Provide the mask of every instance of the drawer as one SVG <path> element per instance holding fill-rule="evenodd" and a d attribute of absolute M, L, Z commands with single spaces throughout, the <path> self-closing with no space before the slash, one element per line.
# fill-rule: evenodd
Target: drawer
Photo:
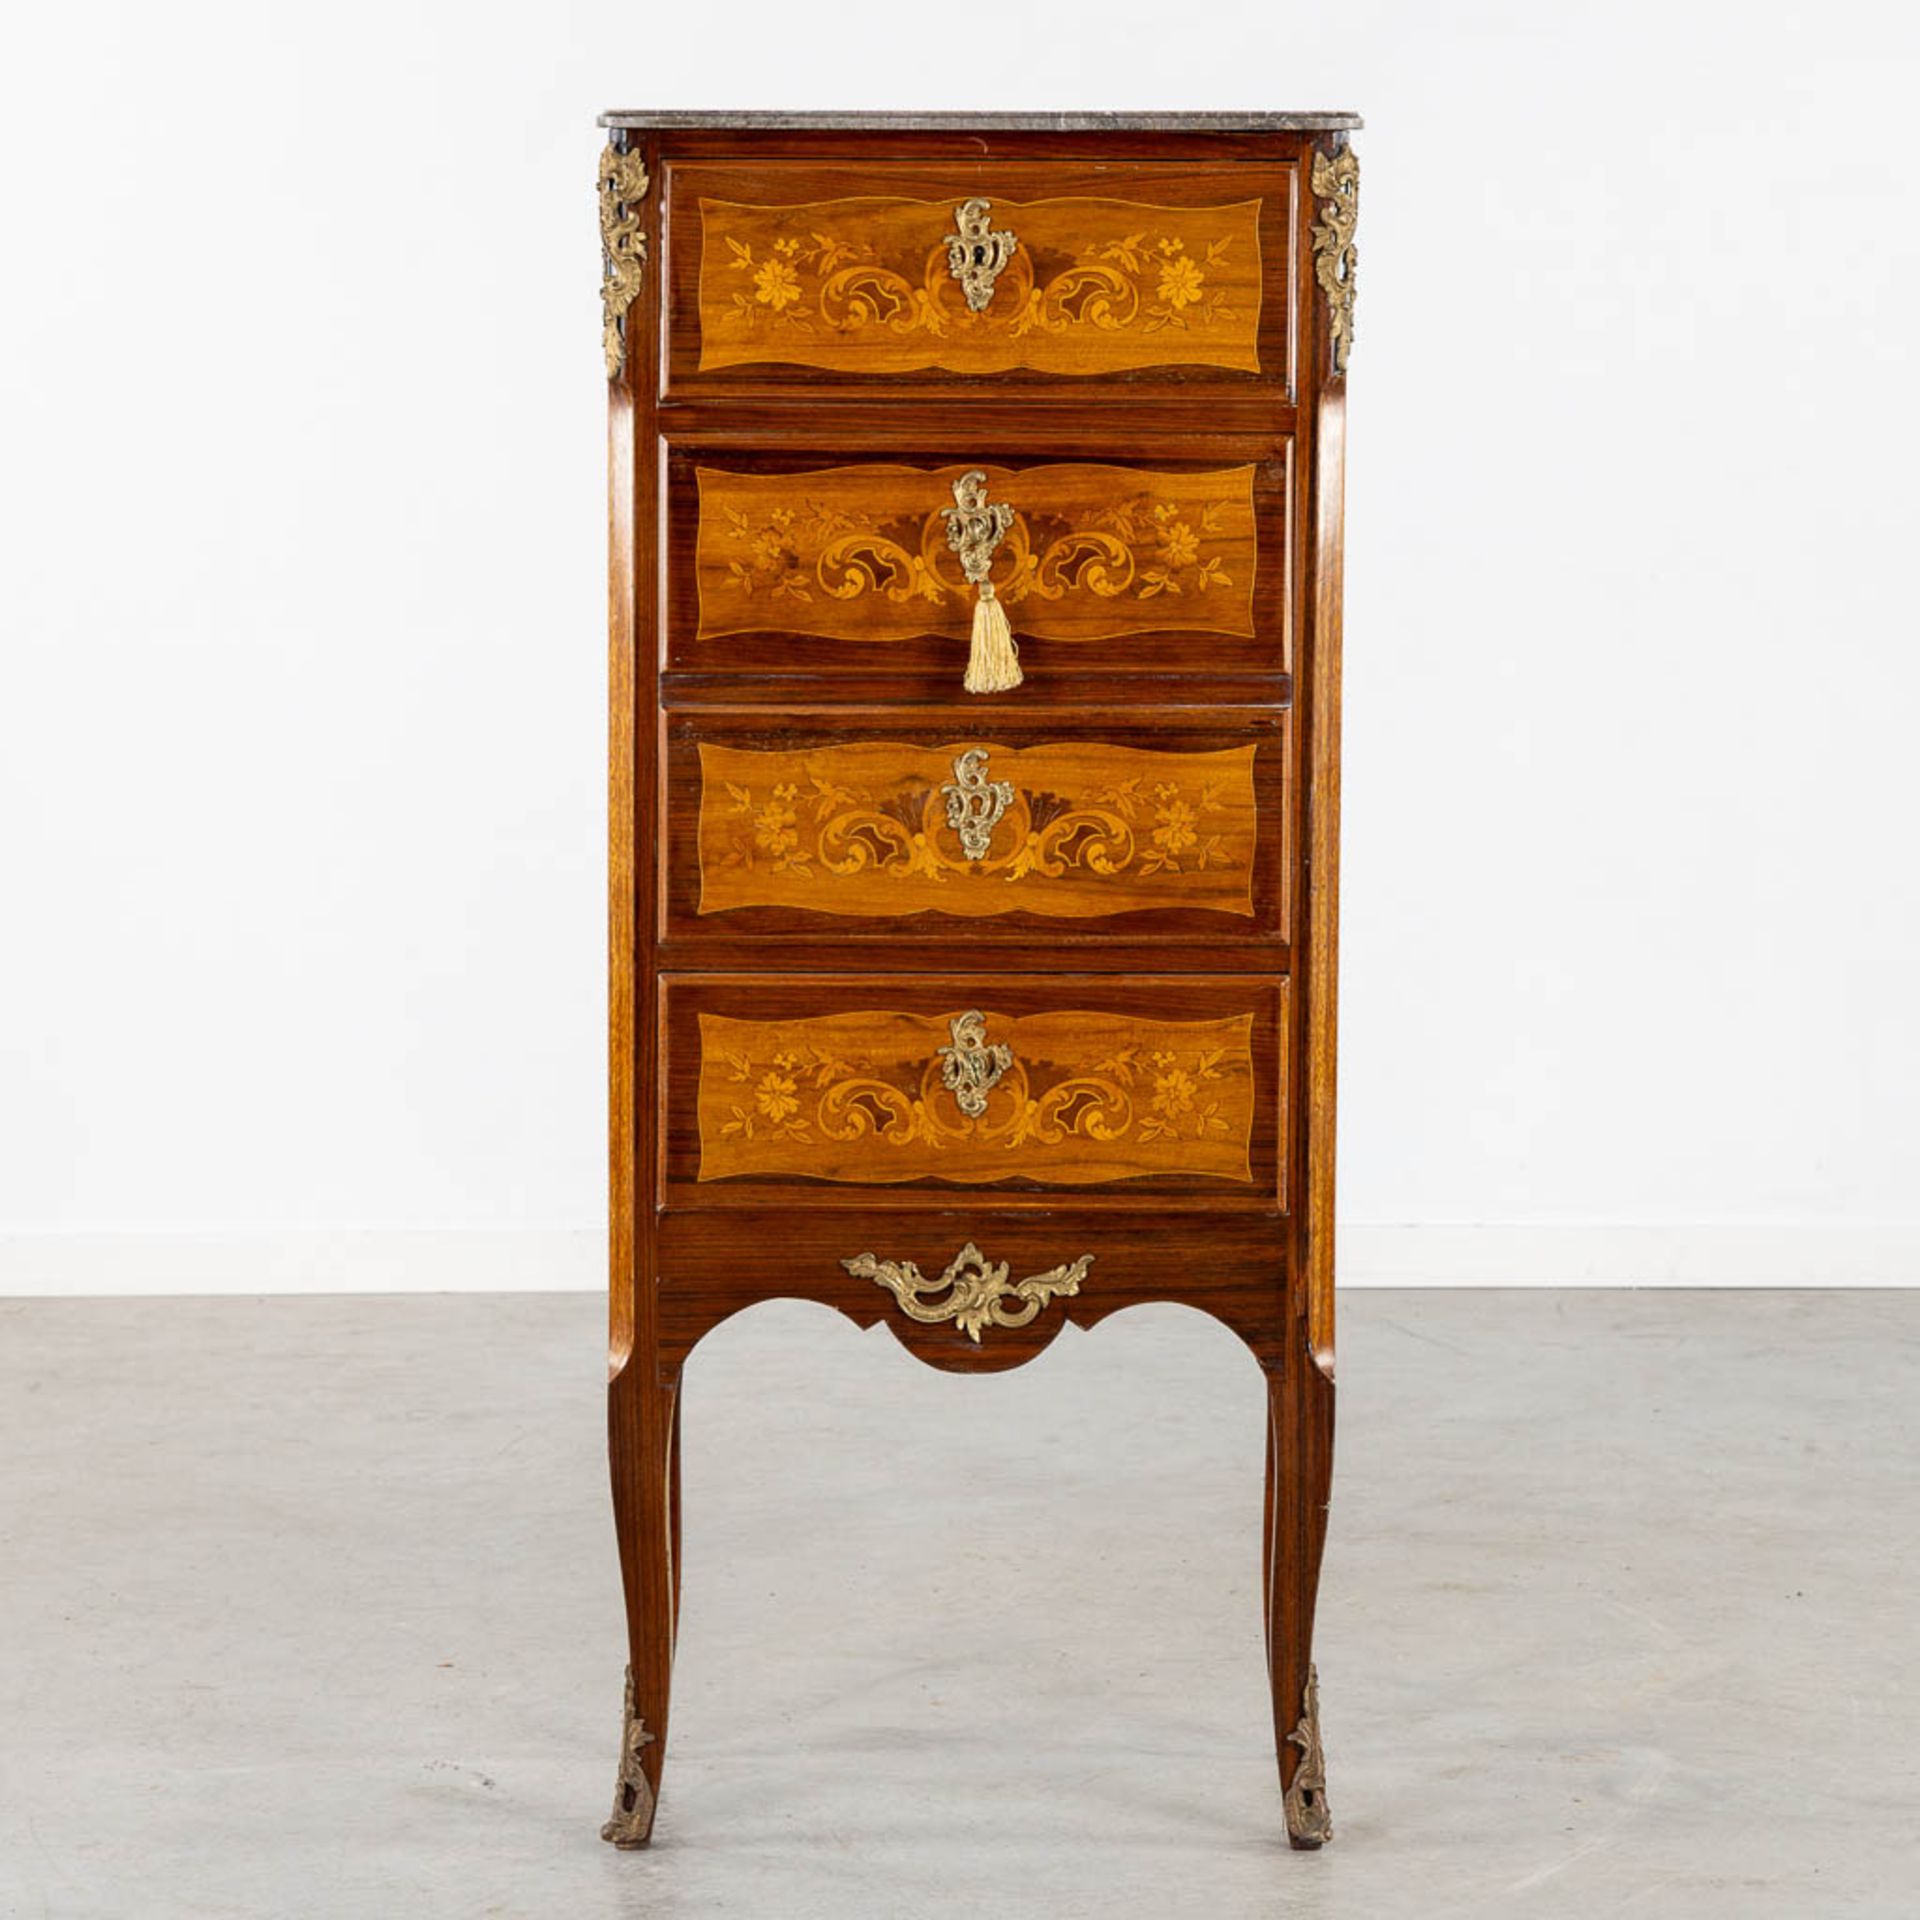
<path fill-rule="evenodd" d="M 668 938 L 822 936 L 954 944 L 1061 935 L 1283 943 L 1287 927 L 1289 714 L 1283 709 L 1085 728 L 1024 718 L 1003 706 L 987 726 L 977 705 L 934 713 L 798 714 L 773 722 L 751 712 L 674 712 L 665 722 L 662 766 L 663 925 Z"/>
<path fill-rule="evenodd" d="M 985 473 L 987 499 L 1014 509 L 993 556 L 990 577 L 1018 641 L 1026 673 L 1161 671 L 1281 672 L 1289 665 L 1289 450 L 1284 442 L 1271 458 L 1244 462 L 995 460 L 963 448 L 906 460 L 797 455 L 719 455 L 676 444 L 667 467 L 668 670 L 708 673 L 921 671 L 958 689 L 966 664 L 976 596 L 946 538 L 956 482 L 971 471 Z"/>
<path fill-rule="evenodd" d="M 727 1314 L 775 1294 L 832 1304 L 864 1324 L 883 1323 L 910 1349 L 939 1365 L 984 1371 L 1021 1363 L 1034 1349 L 1014 1331 L 1036 1322 L 1035 1337 L 1043 1343 L 1069 1316 L 1084 1327 L 1131 1303 L 1173 1301 L 1213 1314 L 1271 1352 L 1296 1341 L 1301 1305 L 1290 1274 L 1290 1237 L 1273 1214 L 1221 1205 L 1217 1198 L 1157 1196 L 1149 1205 L 1081 1205 L 1068 1196 L 1018 1209 L 997 1196 L 954 1195 L 945 1209 L 896 1206 L 881 1196 L 863 1200 L 858 1210 L 793 1207 L 781 1198 L 761 1209 L 681 1210 L 662 1216 L 653 1255 L 657 1267 L 656 1324 L 663 1354 L 678 1363 Z"/>
<path fill-rule="evenodd" d="M 665 1182 L 670 1205 L 748 1204 L 779 1187 L 800 1198 L 842 1204 L 876 1190 L 938 1204 L 959 1188 L 1086 1194 L 1211 1192 L 1273 1207 L 1282 1197 L 1286 980 L 1267 976 L 1108 980 L 1033 975 L 951 976 L 664 976 L 662 981 Z"/>
<path fill-rule="evenodd" d="M 829 387 L 879 380 L 948 386 L 984 379 L 1207 383 L 1292 391 L 1292 239 L 1299 170 L 1287 161 L 1218 165 L 981 162 L 759 166 L 750 170 L 694 161 L 667 164 L 663 189 L 667 238 L 667 395 L 794 384 Z"/>

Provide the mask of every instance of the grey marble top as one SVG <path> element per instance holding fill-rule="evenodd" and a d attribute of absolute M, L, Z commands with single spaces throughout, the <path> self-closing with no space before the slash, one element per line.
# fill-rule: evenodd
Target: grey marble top
<path fill-rule="evenodd" d="M 908 131 L 981 130 L 1007 132 L 1261 132 L 1349 130 L 1363 127 L 1361 116 L 1351 112 L 1139 112 L 779 111 L 682 111 L 645 109 L 604 111 L 599 117 L 601 127 L 629 129 L 790 129 Z"/>

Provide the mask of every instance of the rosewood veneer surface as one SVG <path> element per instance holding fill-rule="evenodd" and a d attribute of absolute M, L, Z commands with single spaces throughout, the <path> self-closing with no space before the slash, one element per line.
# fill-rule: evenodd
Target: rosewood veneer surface
<path fill-rule="evenodd" d="M 1333 1159 L 1342 481 L 1357 172 L 1349 114 L 948 116 L 609 113 L 600 173 L 610 457 L 610 1456 L 629 1631 L 626 1713 L 609 1841 L 648 1842 L 664 1769 L 680 1572 L 679 1391 L 685 1356 L 718 1321 L 773 1295 L 817 1299 L 956 1372 L 1019 1366 L 1059 1332 L 1144 1300 L 1190 1303 L 1241 1336 L 1267 1388 L 1265 1604 L 1276 1749 L 1289 1839 L 1310 1848 L 1330 1838 L 1311 1643 L 1329 1483 L 1333 1398 Z M 963 680 L 1001 617 L 1018 642 L 1020 685 L 972 695 Z"/>

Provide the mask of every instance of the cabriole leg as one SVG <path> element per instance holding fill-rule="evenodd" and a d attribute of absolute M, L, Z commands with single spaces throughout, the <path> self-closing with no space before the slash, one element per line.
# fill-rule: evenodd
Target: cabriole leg
<path fill-rule="evenodd" d="M 1267 1508 L 1263 1556 L 1267 1647 L 1278 1759 L 1290 1845 L 1298 1849 L 1316 1849 L 1332 1838 L 1318 1716 L 1317 1680 L 1312 1659 L 1312 1632 L 1330 1489 L 1333 1386 L 1302 1344 L 1281 1369 L 1268 1372 Z"/>
<path fill-rule="evenodd" d="M 601 1828 L 602 1838 L 621 1848 L 640 1848 L 650 1840 L 663 1770 L 677 1607 L 678 1504 L 675 1453 L 679 1380 L 661 1381 L 636 1353 L 612 1382 L 609 1392 L 610 1451 L 616 1523 L 627 1616 L 629 1652 L 619 1764 L 611 1816 Z"/>

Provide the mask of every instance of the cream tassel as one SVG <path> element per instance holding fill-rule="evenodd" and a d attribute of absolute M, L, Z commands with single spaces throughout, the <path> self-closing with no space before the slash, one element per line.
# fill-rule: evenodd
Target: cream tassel
<path fill-rule="evenodd" d="M 970 659 L 963 685 L 970 694 L 1001 692 L 1017 688 L 1023 680 L 1011 627 L 989 576 L 994 551 L 1015 522 L 1015 508 L 1008 502 L 988 502 L 986 470 L 975 467 L 953 482 L 954 506 L 942 509 L 949 546 L 959 560 L 966 579 L 975 586 L 978 595 L 972 626 Z"/>
<path fill-rule="evenodd" d="M 972 626 L 970 659 L 964 681 L 965 691 L 976 694 L 1009 691 L 1021 685 L 1023 680 L 1016 644 L 1007 614 L 990 580 L 980 581 Z"/>

